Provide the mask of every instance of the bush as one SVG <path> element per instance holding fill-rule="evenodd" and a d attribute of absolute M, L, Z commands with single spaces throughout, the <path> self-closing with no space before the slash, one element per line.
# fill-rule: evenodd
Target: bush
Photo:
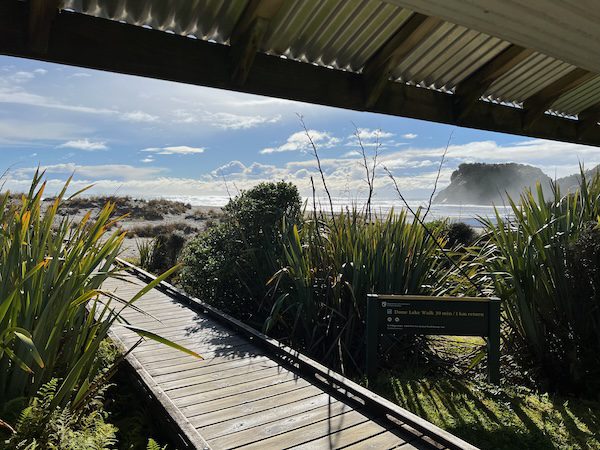
<path fill-rule="evenodd" d="M 305 222 L 301 228 L 293 227 L 285 237 L 284 244 L 285 259 L 280 269 L 271 281 L 272 308 L 264 329 L 321 361 L 328 366 L 344 373 L 355 373 L 362 371 L 364 359 L 366 298 L 368 293 L 403 294 L 431 294 L 444 282 L 444 272 L 435 240 L 427 236 L 422 226 L 415 220 L 409 220 L 405 211 L 395 215 L 393 211 L 384 219 L 367 220 L 366 215 L 354 211 L 333 216 L 328 216 Z M 413 338 L 404 339 L 407 351 L 394 354 L 396 361 L 415 349 Z M 434 226 L 431 231 L 437 236 L 440 230 Z"/>
<path fill-rule="evenodd" d="M 563 198 L 557 185 L 553 187 L 553 195 L 549 202 L 539 185 L 536 197 L 530 190 L 523 193 L 518 204 L 509 200 L 515 219 L 506 220 L 496 211 L 496 221 L 485 220 L 489 240 L 483 250 L 481 262 L 494 282 L 495 291 L 502 298 L 506 321 L 510 329 L 510 338 L 516 345 L 510 352 L 520 356 L 524 364 L 537 371 L 550 389 L 575 393 L 587 393 L 597 396 L 600 391 L 600 308 L 598 267 L 600 251 L 599 232 L 589 222 L 597 222 L 600 215 L 600 179 L 598 175 L 589 183 L 582 171 L 579 191 Z"/>
<path fill-rule="evenodd" d="M 177 264 L 180 255 L 184 246 L 186 239 L 182 233 L 176 231 L 171 233 L 159 234 L 152 242 L 150 254 L 147 263 L 147 269 L 154 273 L 161 273 Z"/>
<path fill-rule="evenodd" d="M 23 410 L 15 427 L 15 432 L 7 442 L 8 448 L 30 450 L 58 449 L 63 450 L 96 449 L 104 449 L 113 448 L 116 443 L 116 427 L 106 422 L 107 414 L 103 409 L 104 390 L 96 394 L 92 401 L 87 402 L 84 408 L 76 412 L 72 410 L 67 406 L 60 408 L 54 408 L 52 404 L 60 384 L 57 379 L 53 379 L 41 387 L 29 406 Z"/>
<path fill-rule="evenodd" d="M 281 250 L 282 222 L 294 223 L 300 220 L 301 212 L 300 198 L 296 187 L 289 183 L 279 182 L 277 183 L 262 183 L 232 199 L 224 209 L 221 223 L 214 225 L 190 241 L 185 248 L 182 256 L 183 266 L 180 277 L 181 283 L 188 292 L 238 317 L 255 320 L 258 325 L 262 325 L 260 317 L 265 314 L 261 307 L 266 288 L 266 283 L 277 267 L 276 261 L 281 258 Z"/>
<path fill-rule="evenodd" d="M 45 384 L 54 379 L 60 380 L 50 402 L 50 409 L 64 408 L 70 404 L 74 410 L 81 408 L 95 392 L 97 386 L 94 382 L 101 370 L 96 358 L 100 347 L 114 321 L 120 318 L 120 312 L 142 296 L 138 294 L 132 302 L 126 302 L 115 295 L 108 295 L 100 289 L 108 277 L 121 276 L 121 270 L 114 264 L 125 234 L 117 232 L 109 235 L 106 231 L 114 221 L 111 217 L 115 207 L 114 203 L 107 203 L 94 219 L 87 217 L 76 223 L 67 217 L 58 218 L 57 213 L 69 185 L 68 181 L 56 199 L 42 211 L 42 201 L 45 185 L 42 181 L 43 174 L 36 173 L 29 192 L 23 195 L 19 203 L 9 203 L 9 194 L 0 195 L 0 262 L 2 281 L 0 287 L 0 408 L 17 399 L 29 399 Z M 168 273 L 158 278 L 163 279 Z"/>
<path fill-rule="evenodd" d="M 469 225 L 463 222 L 453 222 L 448 225 L 446 234 L 449 246 L 453 248 L 459 245 L 466 247 L 471 245 L 476 241 L 477 235 L 474 229 Z"/>

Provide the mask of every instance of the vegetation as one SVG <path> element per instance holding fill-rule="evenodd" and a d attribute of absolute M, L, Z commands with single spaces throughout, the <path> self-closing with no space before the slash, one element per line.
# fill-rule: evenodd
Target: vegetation
<path fill-rule="evenodd" d="M 191 226 L 185 222 L 180 221 L 176 222 L 172 222 L 160 224 L 149 224 L 134 226 L 127 229 L 127 237 L 150 238 L 163 234 L 169 234 L 177 232 L 184 234 L 194 234 L 199 231 L 197 227 Z"/>
<path fill-rule="evenodd" d="M 135 219 L 154 220 L 162 220 L 165 215 L 176 215 L 183 214 L 191 209 L 191 205 L 182 202 L 160 199 L 154 199 L 148 200 L 140 199 L 136 199 L 126 196 L 78 196 L 62 200 L 58 212 L 61 215 L 71 215 L 79 213 L 80 211 L 101 210 L 108 202 L 114 205 L 115 214 L 120 215 L 127 214 L 129 218 Z M 44 199 L 45 202 L 53 202 L 56 200 L 55 196 Z"/>
<path fill-rule="evenodd" d="M 367 221 L 362 214 L 355 210 L 330 217 L 321 216 L 305 221 L 300 227 L 294 226 L 283 238 L 284 266 L 270 280 L 272 307 L 265 324 L 265 329 L 334 368 L 346 372 L 355 373 L 362 370 L 364 360 L 366 295 L 372 292 L 404 294 L 432 294 L 445 278 L 445 268 L 441 265 L 435 238 L 427 235 L 416 219 L 409 219 L 405 211 L 397 214 L 392 211 L 384 220 Z M 440 230 L 434 229 L 434 235 Z"/>
<path fill-rule="evenodd" d="M 104 423 L 105 416 L 95 405 L 102 395 L 119 359 L 107 370 L 98 356 L 109 329 L 125 308 L 135 308 L 134 303 L 155 285 L 173 272 L 174 267 L 142 289 L 127 302 L 114 294 L 102 291 L 102 284 L 109 277 L 119 277 L 119 269 L 114 263 L 125 235 L 119 232 L 106 233 L 119 218 L 112 217 L 116 206 L 110 201 L 93 217 L 90 211 L 77 224 L 67 217 L 58 217 L 57 213 L 63 202 L 69 182 L 47 208 L 41 210 L 44 191 L 43 174 L 36 173 L 29 192 L 16 201 L 7 193 L 0 197 L 0 318 L 0 416 L 10 420 L 16 411 L 24 410 L 16 425 L 15 439 L 29 448 L 86 448 L 97 444 L 100 448 L 113 440 L 113 428 Z M 142 336 L 152 338 L 186 352 L 197 355 L 178 345 L 142 329 L 123 324 Z M 11 429 L 4 419 L 4 429 Z"/>
<path fill-rule="evenodd" d="M 383 371 L 371 389 L 429 421 L 477 446 L 482 449 L 506 450 L 521 449 L 541 450 L 552 449 L 600 449 L 600 403 L 586 400 L 538 392 L 529 388 L 512 386 L 508 384 L 501 387 L 492 386 L 463 377 L 453 377 L 427 374 L 414 369 L 410 371 Z"/>
<path fill-rule="evenodd" d="M 232 199 L 224 209 L 221 222 L 189 241 L 182 254 L 183 266 L 180 277 L 181 282 L 187 291 L 226 311 L 251 322 L 260 328 L 269 310 L 263 303 L 267 289 L 265 284 L 279 266 L 282 255 L 281 248 L 282 222 L 292 224 L 300 221 L 301 207 L 300 198 L 296 187 L 289 183 L 262 183 Z"/>
<path fill-rule="evenodd" d="M 513 448 L 516 439 L 527 448 L 600 448 L 599 424 L 600 336 L 600 176 L 588 179 L 582 170 L 579 191 L 563 196 L 559 187 L 553 184 L 551 197 L 538 185 L 535 192 L 525 190 L 518 201 L 508 200 L 513 215 L 508 219 L 497 210 L 494 219 L 482 219 L 483 233 L 478 235 L 469 225 L 440 221 L 421 226 L 419 210 L 413 220 L 404 213 L 372 218 L 358 210 L 301 215 L 291 219 L 286 215 L 269 215 L 269 233 L 259 233 L 264 204 L 249 215 L 236 212 L 246 202 L 232 202 L 228 206 L 223 224 L 196 237 L 184 251 L 182 282 L 186 289 L 277 337 L 339 371 L 360 379 L 364 357 L 365 299 L 367 292 L 441 294 L 500 295 L 503 308 L 503 374 L 508 383 L 500 388 L 484 383 L 485 353 L 480 342 L 463 342 L 471 349 L 458 356 L 455 349 L 439 351 L 440 340 L 423 338 L 395 339 L 381 343 L 385 357 L 380 378 L 371 387 L 427 419 L 484 448 Z M 268 279 L 267 290 L 260 284 Z M 522 387 L 508 387 L 511 382 Z"/>
<path fill-rule="evenodd" d="M 497 211 L 495 222 L 483 219 L 489 234 L 482 250 L 480 265 L 491 275 L 494 291 L 503 299 L 504 315 L 509 331 L 507 342 L 514 347 L 509 350 L 517 355 L 522 348 L 526 353 L 525 364 L 538 372 L 536 377 L 550 389 L 594 396 L 599 400 L 600 384 L 600 278 L 598 270 L 600 258 L 600 178 L 597 174 L 589 183 L 582 169 L 579 190 L 562 198 L 559 186 L 553 185 L 553 196 L 549 200 L 538 185 L 537 194 L 525 190 L 518 204 L 509 200 L 515 219 L 505 219 Z"/>

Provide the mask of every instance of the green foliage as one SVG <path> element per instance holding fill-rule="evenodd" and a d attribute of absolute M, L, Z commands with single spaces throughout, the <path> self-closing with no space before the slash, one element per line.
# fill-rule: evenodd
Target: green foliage
<path fill-rule="evenodd" d="M 115 261 L 125 234 L 106 232 L 117 219 L 112 218 L 114 203 L 108 203 L 93 217 L 90 212 L 77 224 L 67 217 L 58 217 L 57 212 L 63 201 L 70 179 L 65 185 L 59 195 L 43 210 L 42 201 L 45 185 L 42 181 L 43 174 L 36 173 L 29 191 L 17 202 L 9 202 L 10 193 L 0 196 L 0 340 L 0 405 L 4 406 L 17 398 L 29 399 L 46 383 L 55 378 L 59 380 L 57 388 L 53 394 L 49 409 L 63 409 L 68 405 L 77 413 L 107 380 L 97 380 L 101 370 L 101 361 L 97 356 L 111 326 L 124 308 L 129 308 L 156 284 L 172 273 L 168 271 L 143 288 L 128 302 L 114 294 L 102 291 L 102 284 L 108 277 L 121 276 Z M 179 348 L 173 343 L 131 325 L 124 325 L 137 333 Z"/>
<path fill-rule="evenodd" d="M 597 395 L 600 390 L 600 306 L 598 266 L 600 255 L 600 235 L 591 223 L 597 223 L 600 216 L 600 177 L 596 176 L 589 183 L 582 169 L 579 191 L 562 198 L 559 187 L 554 186 L 552 198 L 547 199 L 539 185 L 536 194 L 526 190 L 521 196 L 519 203 L 509 200 L 515 219 L 506 219 L 496 212 L 496 221 L 484 220 L 489 240 L 481 253 L 479 262 L 493 281 L 495 290 L 502 299 L 506 321 L 510 328 L 510 337 L 517 346 L 510 350 L 517 355 L 519 347 L 525 349 L 525 360 L 540 372 L 541 378 L 549 383 L 551 389 Z"/>
<path fill-rule="evenodd" d="M 232 199 L 224 209 L 224 215 L 220 224 L 215 225 L 188 242 L 182 254 L 183 267 L 180 277 L 181 282 L 188 292 L 230 313 L 251 321 L 260 326 L 268 310 L 261 309 L 268 279 L 278 268 L 277 259 L 281 257 L 281 238 L 282 220 L 292 224 L 299 220 L 301 208 L 300 198 L 296 187 L 290 183 L 281 182 L 277 183 L 262 183 Z"/>
<path fill-rule="evenodd" d="M 149 450 L 167 450 L 167 445 L 166 445 L 162 447 L 153 439 L 151 437 L 148 441 L 146 449 Z"/>
<path fill-rule="evenodd" d="M 154 248 L 156 243 L 154 239 L 150 239 L 146 240 L 137 240 L 136 245 L 139 257 L 139 264 L 143 269 L 148 270 L 152 262 L 152 256 Z"/>
<path fill-rule="evenodd" d="M 60 384 L 57 379 L 53 379 L 41 386 L 39 391 L 28 407 L 23 410 L 15 427 L 16 431 L 7 442 L 8 448 L 33 450 L 40 449 L 78 450 L 83 449 L 112 449 L 116 444 L 116 427 L 106 422 L 107 415 L 102 408 L 104 391 L 100 391 L 81 409 L 75 412 L 69 406 L 57 408 L 52 407 Z"/>
<path fill-rule="evenodd" d="M 436 243 L 415 220 L 409 220 L 405 211 L 395 215 L 393 211 L 385 218 L 368 221 L 364 215 L 355 210 L 332 217 L 322 217 L 307 221 L 299 228 L 294 225 L 284 239 L 285 264 L 270 280 L 272 303 L 271 311 L 264 328 L 289 341 L 294 347 L 302 349 L 331 367 L 345 372 L 362 369 L 365 331 L 365 303 L 367 293 L 373 292 L 395 294 L 432 294 L 435 287 L 443 283 L 445 275 Z M 433 228 L 433 234 L 439 234 L 439 228 Z"/>
<path fill-rule="evenodd" d="M 147 261 L 147 266 L 148 270 L 154 273 L 161 273 L 177 264 L 180 255 L 186 241 L 185 237 L 182 233 L 176 232 L 160 234 L 154 238 L 150 247 L 150 254 Z"/>
<path fill-rule="evenodd" d="M 459 245 L 466 247 L 471 245 L 476 241 L 477 235 L 474 229 L 469 225 L 463 222 L 453 222 L 448 225 L 447 233 L 446 231 L 447 244 L 451 249 Z"/>
<path fill-rule="evenodd" d="M 369 387 L 390 400 L 483 450 L 545 449 L 600 449 L 600 403 L 555 395 L 541 394 L 531 390 L 508 385 L 501 387 L 492 386 L 465 379 L 453 379 L 446 374 L 442 377 L 424 376 L 420 374 L 383 372 L 375 384 Z"/>

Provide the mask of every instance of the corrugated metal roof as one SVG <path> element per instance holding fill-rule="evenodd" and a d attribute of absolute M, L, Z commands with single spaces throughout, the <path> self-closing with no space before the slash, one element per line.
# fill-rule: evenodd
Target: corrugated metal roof
<path fill-rule="evenodd" d="M 293 0 L 286 3 L 271 25 L 264 48 L 269 53 L 280 54 L 291 58 L 347 70 L 359 71 L 365 63 L 401 26 L 412 13 L 407 10 L 377 1 L 357 0 L 329 0 L 317 1 Z"/>
<path fill-rule="evenodd" d="M 287 0 L 272 20 L 262 47 L 263 52 L 334 68 L 359 72 L 365 64 L 394 34 L 414 12 L 380 0 Z M 64 0 L 63 7 L 74 11 L 174 33 L 227 44 L 233 29 L 247 5 L 249 0 Z M 393 72 L 393 78 L 397 81 L 443 91 L 450 92 L 463 80 L 510 45 L 507 41 L 461 26 L 440 20 L 440 26 L 429 36 L 417 45 L 398 65 Z M 528 98 L 576 67 L 540 53 L 534 53 L 492 84 L 483 98 L 505 104 L 520 105 Z M 600 76 L 561 97 L 552 107 L 552 112 L 561 115 L 572 116 L 600 101 Z"/>
<path fill-rule="evenodd" d="M 573 116 L 589 107 L 600 103 L 600 76 L 598 76 L 577 88 L 565 94 L 552 105 L 551 110 L 567 115 Z"/>

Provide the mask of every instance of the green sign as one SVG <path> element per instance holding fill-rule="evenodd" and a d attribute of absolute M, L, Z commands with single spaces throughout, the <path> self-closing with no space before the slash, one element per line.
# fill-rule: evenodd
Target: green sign
<path fill-rule="evenodd" d="M 488 377 L 490 382 L 499 383 L 500 305 L 498 298 L 455 297 L 441 297 L 402 295 L 385 295 L 369 294 L 367 300 L 367 344 L 366 359 L 367 377 L 372 378 L 377 366 L 379 337 L 383 335 L 434 335 L 479 336 L 488 338 Z"/>

